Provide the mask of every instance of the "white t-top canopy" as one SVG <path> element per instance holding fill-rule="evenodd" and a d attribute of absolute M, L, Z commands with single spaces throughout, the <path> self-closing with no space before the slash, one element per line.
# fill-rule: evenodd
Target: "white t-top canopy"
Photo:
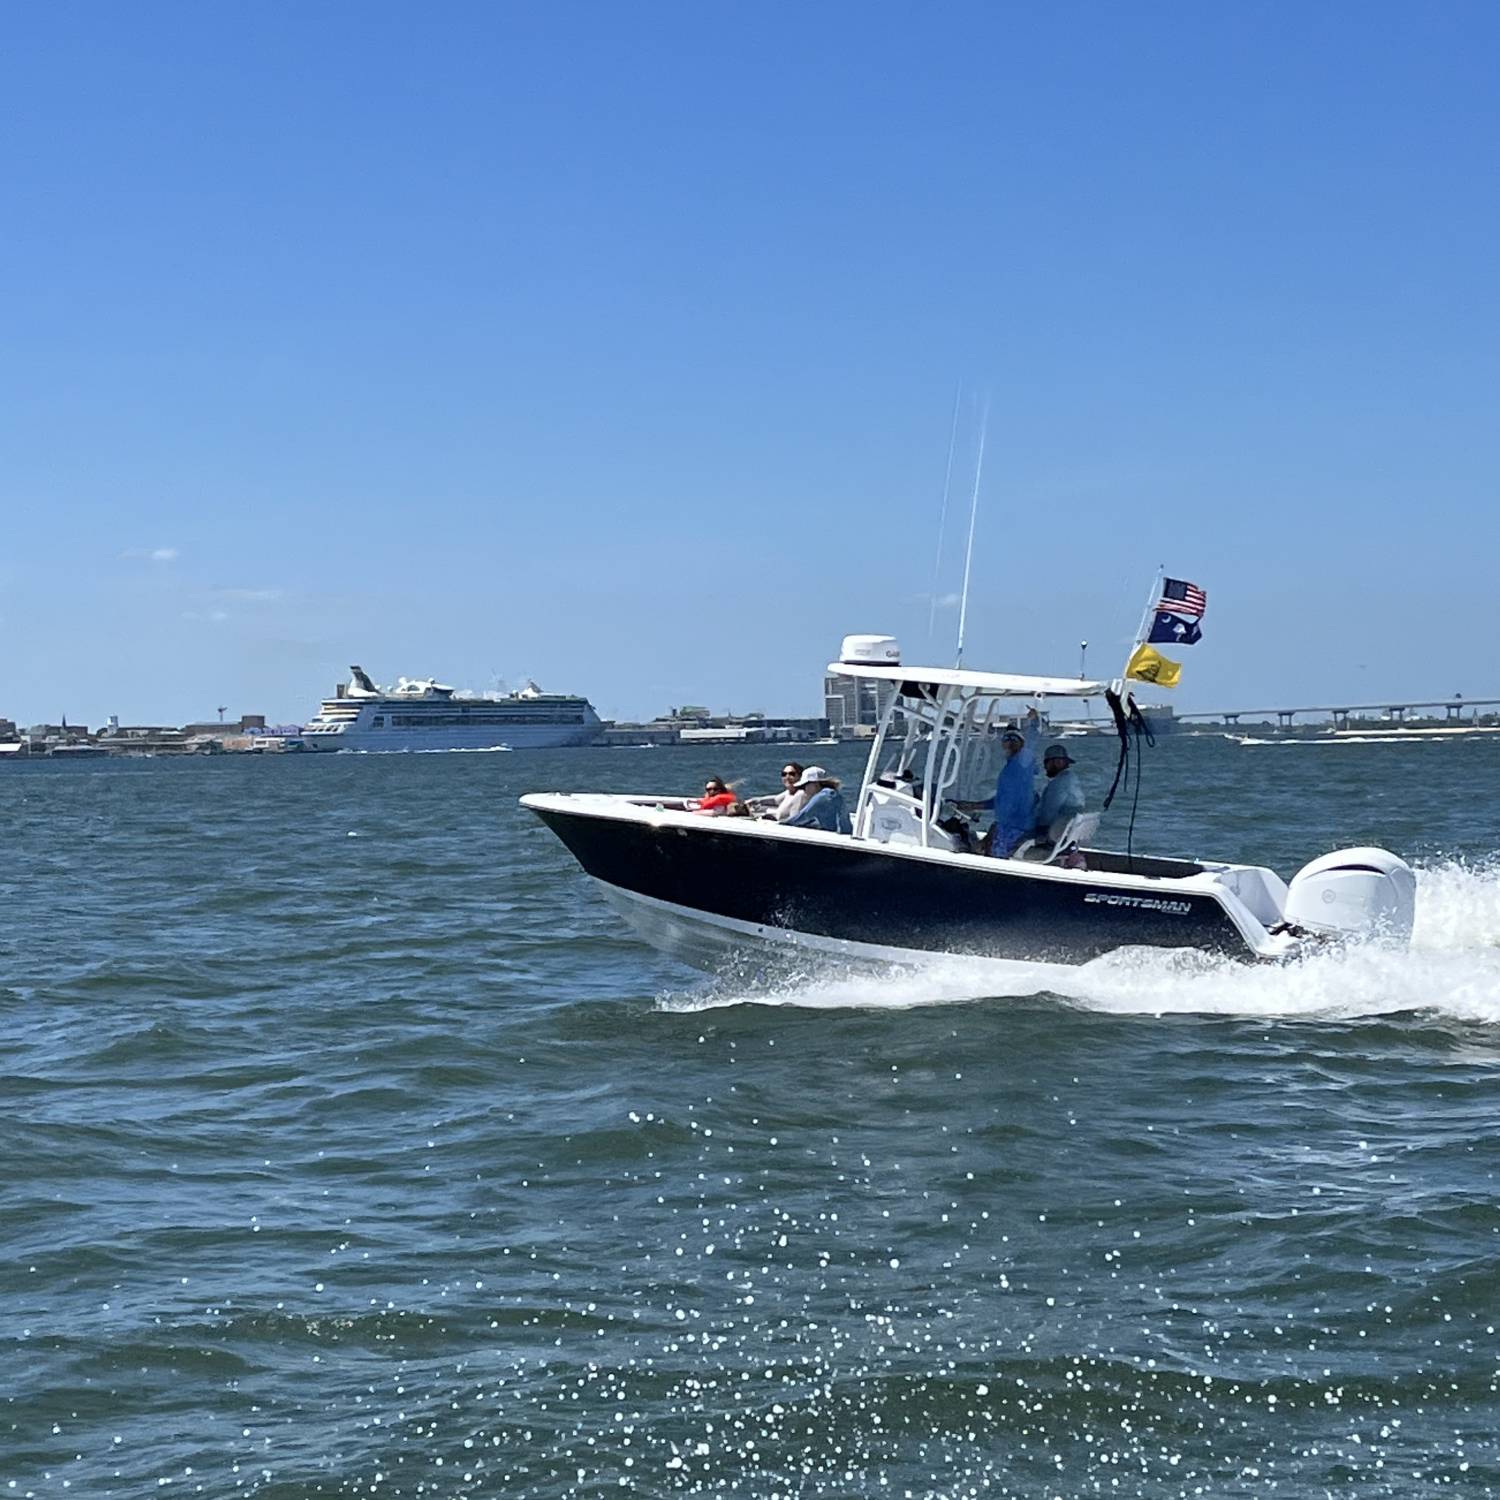
<path fill-rule="evenodd" d="M 1105 693 L 1109 683 L 1080 679 L 983 672 L 957 668 L 890 665 L 886 663 L 835 662 L 828 665 L 828 673 L 858 678 L 923 684 L 961 689 L 998 697 L 1098 697 Z"/>

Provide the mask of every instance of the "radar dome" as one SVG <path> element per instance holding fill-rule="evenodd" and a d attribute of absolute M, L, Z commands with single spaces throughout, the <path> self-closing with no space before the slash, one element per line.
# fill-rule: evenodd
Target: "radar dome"
<path fill-rule="evenodd" d="M 844 637 L 840 651 L 840 661 L 845 664 L 898 666 L 902 658 L 897 638 L 888 635 L 868 634 L 854 634 Z"/>

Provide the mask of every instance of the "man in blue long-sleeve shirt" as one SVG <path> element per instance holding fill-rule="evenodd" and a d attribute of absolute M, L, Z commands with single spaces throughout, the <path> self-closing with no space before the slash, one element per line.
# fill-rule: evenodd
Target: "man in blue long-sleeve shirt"
<path fill-rule="evenodd" d="M 1008 729 L 1001 737 L 1007 758 L 998 775 L 994 800 L 995 820 L 990 851 L 996 857 L 1007 857 L 1018 843 L 1029 836 L 1036 819 L 1037 798 L 1035 788 L 1037 761 L 1019 729 Z"/>
<path fill-rule="evenodd" d="M 998 776 L 994 796 L 982 802 L 962 802 L 957 804 L 962 811 L 976 812 L 994 808 L 995 817 L 994 826 L 981 845 L 981 850 L 997 857 L 1007 857 L 1018 844 L 1031 836 L 1036 819 L 1036 759 L 1021 729 L 1009 728 L 1001 735 L 1001 746 L 1006 757 Z"/>

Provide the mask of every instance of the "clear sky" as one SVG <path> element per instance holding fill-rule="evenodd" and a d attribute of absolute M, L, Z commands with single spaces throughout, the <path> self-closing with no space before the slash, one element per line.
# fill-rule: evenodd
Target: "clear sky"
<path fill-rule="evenodd" d="M 951 658 L 954 610 L 927 641 L 939 511 L 955 389 L 965 390 L 940 594 L 957 590 L 979 395 L 992 401 L 965 664 L 1042 672 L 1115 668 L 1157 563 L 1209 590 L 1204 642 L 1188 651 L 1179 709 L 1450 693 L 1500 697 L 1496 577 L 1500 562 L 1500 8 L 1492 4 L 503 4 L 385 5 L 9 4 L 0 15 L 0 716 L 170 722 L 250 710 L 300 720 L 356 660 L 381 681 L 426 674 L 476 689 L 527 675 L 628 717 L 689 700 L 737 710 L 818 711 L 821 668 L 847 630 L 896 632 L 908 658 Z"/>

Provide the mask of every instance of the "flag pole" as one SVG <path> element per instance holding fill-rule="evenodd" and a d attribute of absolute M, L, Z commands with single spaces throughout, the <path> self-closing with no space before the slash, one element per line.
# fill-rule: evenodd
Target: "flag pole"
<path fill-rule="evenodd" d="M 1154 616 L 1156 603 L 1160 598 L 1165 576 L 1163 563 L 1158 569 L 1139 624 L 1134 645 L 1138 646 L 1146 641 L 1150 629 L 1150 623 Z"/>
<path fill-rule="evenodd" d="M 1151 592 L 1148 596 L 1135 637 L 1127 657 L 1126 666 L 1137 649 L 1144 643 L 1149 633 L 1150 623 L 1154 616 L 1156 604 L 1161 597 L 1161 589 L 1165 580 L 1164 564 L 1161 564 L 1154 576 Z"/>

